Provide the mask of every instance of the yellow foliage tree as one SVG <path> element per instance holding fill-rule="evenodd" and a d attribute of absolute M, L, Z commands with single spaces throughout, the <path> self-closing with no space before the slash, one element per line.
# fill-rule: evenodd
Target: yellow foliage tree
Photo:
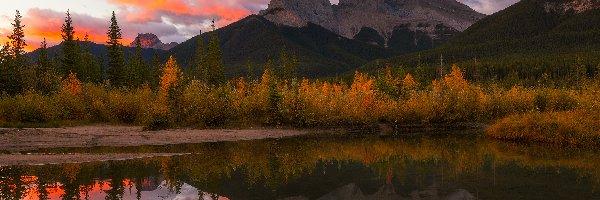
<path fill-rule="evenodd" d="M 72 95 L 75 95 L 81 93 L 81 83 L 78 79 L 76 73 L 70 72 L 67 78 L 62 81 L 61 86 L 62 91 Z"/>
<path fill-rule="evenodd" d="M 171 56 L 165 65 L 165 66 L 162 71 L 163 71 L 160 81 L 160 88 L 163 95 L 167 95 L 170 89 L 174 87 L 178 86 L 183 79 L 183 74 L 177 64 L 175 59 Z"/>
<path fill-rule="evenodd" d="M 453 65 L 452 68 L 452 72 L 444 77 L 444 81 L 447 86 L 448 86 L 450 90 L 456 91 L 460 91 L 464 90 L 468 87 L 468 83 L 464 78 L 463 72 L 461 70 L 457 65 Z"/>
<path fill-rule="evenodd" d="M 402 90 L 410 90 L 415 89 L 418 85 L 413 78 L 410 73 L 408 73 L 402 82 Z"/>

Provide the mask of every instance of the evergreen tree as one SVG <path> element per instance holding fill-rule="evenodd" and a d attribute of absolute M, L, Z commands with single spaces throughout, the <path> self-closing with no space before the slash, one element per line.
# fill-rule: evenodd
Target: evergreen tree
<path fill-rule="evenodd" d="M 159 85 L 162 72 L 162 64 L 160 61 L 158 54 L 159 53 L 155 50 L 153 55 L 152 62 L 151 66 L 149 70 L 150 71 L 149 76 L 147 79 L 149 81 L 149 85 L 154 89 L 157 89 Z"/>
<path fill-rule="evenodd" d="M 69 72 L 78 73 L 80 72 L 79 68 L 79 62 L 78 64 L 79 59 L 78 57 L 79 53 L 76 46 L 76 41 L 74 40 L 74 36 L 75 32 L 72 24 L 72 20 L 69 9 L 66 14 L 65 20 L 62 26 L 61 31 L 61 35 L 63 40 L 62 45 L 62 51 L 63 53 L 61 69 L 62 75 L 67 75 Z"/>
<path fill-rule="evenodd" d="M 143 61 L 142 52 L 141 41 L 138 35 L 135 40 L 135 51 L 132 59 L 130 59 L 131 64 L 130 65 L 128 72 L 128 76 L 130 80 L 129 83 L 131 86 L 138 87 L 145 83 L 147 79 L 145 79 L 149 76 L 148 73 L 148 69 Z"/>
<path fill-rule="evenodd" d="M 291 80 L 297 77 L 297 58 L 294 56 L 290 56 L 285 47 L 281 50 L 280 55 L 280 75 L 283 79 L 284 80 Z"/>
<path fill-rule="evenodd" d="M 97 58 L 92 54 L 91 49 L 91 43 L 89 40 L 89 36 L 86 32 L 83 42 L 81 46 L 81 71 L 79 75 L 80 79 L 85 82 L 92 82 L 97 83 L 101 82 L 102 78 L 102 66 L 97 62 Z"/>
<path fill-rule="evenodd" d="M 215 30 L 214 19 L 213 21 L 212 28 L 211 37 L 210 41 L 208 45 L 206 58 L 207 72 L 207 83 L 210 85 L 220 85 L 226 82 L 225 71 L 220 48 L 220 42 Z"/>
<path fill-rule="evenodd" d="M 19 11 L 17 9 L 15 16 L 14 23 L 12 23 L 13 27 L 13 33 L 7 37 L 10 39 L 10 45 L 6 44 L 5 48 L 8 48 L 9 55 L 7 58 L 5 69 L 2 71 L 6 70 L 1 76 L 6 76 L 3 82 L 3 86 L 2 90 L 8 94 L 13 95 L 23 91 L 24 85 L 23 80 L 23 76 L 24 69 L 26 65 L 25 53 L 24 49 L 27 45 L 24 39 L 24 25 L 21 24 L 21 16 Z"/>
<path fill-rule="evenodd" d="M 247 62 L 247 77 L 248 81 L 252 82 L 253 81 L 256 79 L 256 75 L 254 67 L 254 65 L 249 59 Z"/>
<path fill-rule="evenodd" d="M 35 72 L 35 77 L 37 77 L 35 89 L 43 94 L 49 94 L 58 89 L 60 83 L 58 75 L 54 64 L 48 55 L 47 44 L 45 37 L 39 50 L 39 56 Z"/>
<path fill-rule="evenodd" d="M 125 62 L 124 53 L 121 42 L 122 36 L 121 29 L 119 28 L 115 13 L 113 10 L 111 20 L 111 24 L 107 33 L 108 37 L 109 38 L 107 42 L 108 46 L 107 52 L 108 62 L 108 68 L 107 72 L 108 78 L 113 85 L 118 86 L 123 86 L 125 83 L 124 77 L 125 75 Z"/>
<path fill-rule="evenodd" d="M 191 75 L 192 79 L 199 80 L 206 82 L 208 78 L 207 73 L 208 72 L 206 63 L 205 62 L 205 54 L 204 43 L 202 35 L 202 31 L 198 36 L 197 42 L 197 46 L 193 65 L 192 64 Z"/>
<path fill-rule="evenodd" d="M 600 81 L 600 62 L 596 67 L 596 75 L 595 75 L 597 80 Z"/>
<path fill-rule="evenodd" d="M 5 42 L 7 43 L 1 47 L 0 52 L 0 96 L 4 93 L 8 93 L 12 90 L 10 90 L 12 78 L 13 72 L 10 71 L 11 69 L 10 65 L 12 64 L 12 60 L 10 44 L 9 42 Z"/>

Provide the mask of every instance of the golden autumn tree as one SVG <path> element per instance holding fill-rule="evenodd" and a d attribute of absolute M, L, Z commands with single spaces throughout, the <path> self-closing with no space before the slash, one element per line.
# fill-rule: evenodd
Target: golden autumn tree
<path fill-rule="evenodd" d="M 81 83 L 77 77 L 77 74 L 72 72 L 70 72 L 66 79 L 63 80 L 61 85 L 61 89 L 62 91 L 67 93 L 73 95 L 79 94 L 81 91 Z"/>
<path fill-rule="evenodd" d="M 183 79 L 183 74 L 179 67 L 178 66 L 175 59 L 171 56 L 165 65 L 162 71 L 162 75 L 160 79 L 160 89 L 163 95 L 168 95 L 169 90 L 176 87 L 181 84 L 181 82 Z"/>
<path fill-rule="evenodd" d="M 402 90 L 412 90 L 417 88 L 418 84 L 414 79 L 410 73 L 407 73 L 407 74 L 403 80 L 402 83 Z"/>

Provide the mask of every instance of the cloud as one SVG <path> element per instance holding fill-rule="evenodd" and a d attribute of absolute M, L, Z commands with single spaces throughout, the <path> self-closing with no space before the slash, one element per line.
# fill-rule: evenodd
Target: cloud
<path fill-rule="evenodd" d="M 469 6 L 475 10 L 482 13 L 487 14 L 492 14 L 498 11 L 502 10 L 519 1 L 520 0 L 457 0 Z"/>

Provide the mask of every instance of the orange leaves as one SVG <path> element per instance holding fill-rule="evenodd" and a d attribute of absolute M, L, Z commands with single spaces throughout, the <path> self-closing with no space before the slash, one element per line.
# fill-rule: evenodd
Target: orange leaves
<path fill-rule="evenodd" d="M 352 85 L 351 86 L 351 93 L 357 93 L 372 94 L 374 93 L 373 86 L 373 80 L 368 78 L 368 75 L 362 73 L 356 72 L 355 71 L 354 81 Z"/>
<path fill-rule="evenodd" d="M 464 77 L 463 73 L 457 65 L 453 65 L 452 68 L 452 72 L 444 77 L 444 81 L 450 90 L 456 91 L 460 91 L 464 90 L 468 88 L 468 84 Z"/>
<path fill-rule="evenodd" d="M 402 83 L 402 90 L 412 90 L 416 89 L 417 86 L 418 88 L 418 85 L 413 78 L 409 72 L 403 80 Z"/>
<path fill-rule="evenodd" d="M 183 79 L 183 74 L 180 70 L 177 64 L 175 59 L 171 56 L 163 69 L 163 73 L 160 79 L 160 89 L 163 95 L 167 95 L 169 90 L 172 88 L 177 87 Z"/>
<path fill-rule="evenodd" d="M 61 86 L 61 90 L 71 95 L 76 95 L 80 93 L 81 93 L 81 83 L 78 79 L 76 74 L 72 72 L 70 72 L 68 76 L 65 80 L 62 81 Z"/>

